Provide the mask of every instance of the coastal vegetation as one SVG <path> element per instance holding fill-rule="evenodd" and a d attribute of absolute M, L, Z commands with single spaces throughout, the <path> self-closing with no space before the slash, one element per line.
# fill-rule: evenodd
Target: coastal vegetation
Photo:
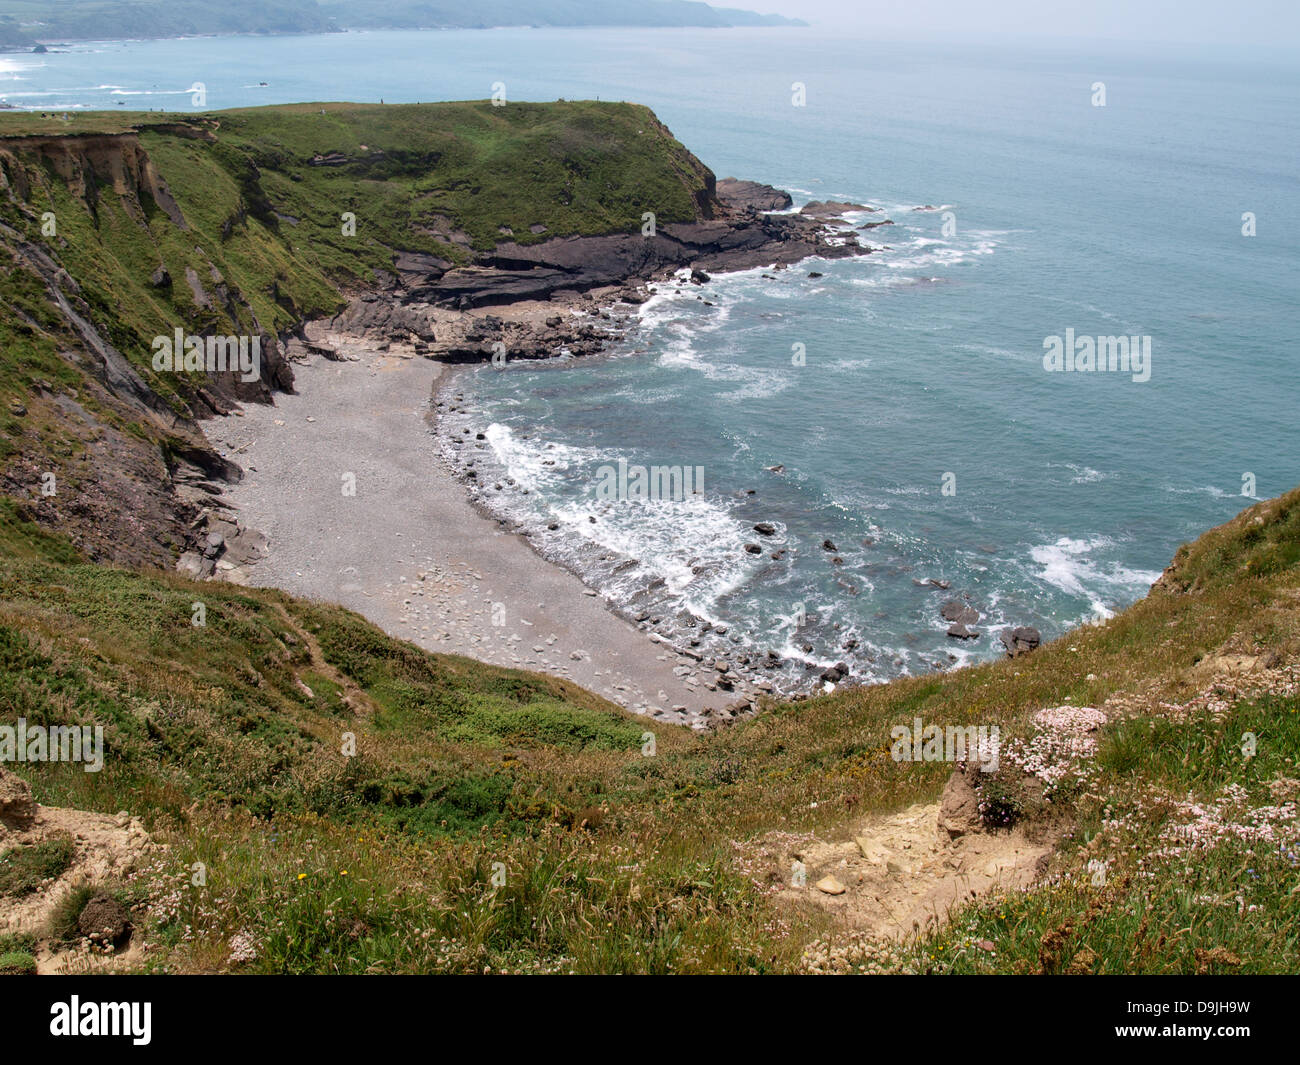
<path fill-rule="evenodd" d="M 696 220 L 709 208 L 713 176 L 644 106 L 585 101 L 499 106 L 478 102 L 399 105 L 306 104 L 199 114 L 0 114 L 0 167 L 10 192 L 0 198 L 0 242 L 8 260 L 0 281 L 0 458 L 23 452 L 26 468 L 84 480 L 85 433 L 69 424 L 50 393 L 96 377 L 58 353 L 87 342 L 78 325 L 50 303 L 49 284 L 70 282 L 68 297 L 100 332 L 93 345 L 109 344 L 147 386 L 146 413 L 90 386 L 80 400 L 106 425 L 174 456 L 204 447 L 187 421 L 191 408 L 207 413 L 226 387 L 152 370 L 152 339 L 184 326 L 189 333 L 287 335 L 307 319 L 329 315 L 345 306 L 345 294 L 372 285 L 403 253 L 457 265 L 505 241 L 525 245 L 550 237 L 636 231 L 646 210 L 664 223 Z"/>

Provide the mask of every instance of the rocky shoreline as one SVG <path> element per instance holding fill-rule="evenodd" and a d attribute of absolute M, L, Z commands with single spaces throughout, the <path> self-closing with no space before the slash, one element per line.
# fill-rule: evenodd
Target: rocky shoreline
<path fill-rule="evenodd" d="M 679 610 L 655 595 L 656 581 L 641 594 L 616 600 L 588 587 L 586 594 L 600 599 L 607 610 L 644 634 L 651 643 L 674 657 L 673 672 L 691 699 L 719 697 L 725 701 L 695 714 L 688 705 L 675 705 L 667 716 L 697 727 L 713 727 L 757 713 L 761 698 L 776 696 L 797 700 L 809 695 L 809 683 L 790 683 L 777 672 L 790 664 L 771 651 L 765 657 L 742 646 L 742 637 L 725 626 Z M 572 562 L 551 550 L 546 535 L 559 527 L 553 522 L 544 530 L 526 527 L 507 517 L 492 502 L 489 491 L 506 489 L 507 475 L 499 483 L 478 477 L 478 459 L 487 447 L 483 433 L 461 427 L 455 416 L 463 413 L 464 392 L 457 392 L 455 375 L 443 375 L 434 393 L 433 421 L 447 467 L 478 512 L 512 534 L 518 534 L 542 560 L 584 579 Z M 597 564 L 614 573 L 637 565 L 637 560 L 596 550 Z"/>
<path fill-rule="evenodd" d="M 335 333 L 368 340 L 380 351 L 400 350 L 450 363 L 592 355 L 623 336 L 619 326 L 650 294 L 647 285 L 685 270 L 694 284 L 707 284 L 710 271 L 728 272 L 758 268 L 782 269 L 809 258 L 837 259 L 870 254 L 871 248 L 860 243 L 852 227 L 835 223 L 847 211 L 871 209 L 851 204 L 816 204 L 796 214 L 769 214 L 790 205 L 789 193 L 758 183 L 723 179 L 717 182 L 715 216 L 698 222 L 658 225 L 652 235 L 634 234 L 558 238 L 524 246 L 508 240 L 464 267 L 419 252 L 398 255 L 393 273 L 380 273 L 374 287 L 357 295 L 334 318 L 306 323 L 284 343 L 290 361 L 314 354 L 333 358 L 326 336 Z M 449 239 L 467 239 L 464 234 L 448 233 Z"/>
<path fill-rule="evenodd" d="M 365 362 L 399 365 L 410 360 L 429 360 L 449 367 L 498 360 L 593 356 L 625 336 L 640 304 L 651 298 L 650 284 L 680 274 L 684 282 L 705 287 L 712 271 L 782 268 L 812 256 L 838 258 L 869 253 L 850 231 L 822 213 L 772 215 L 790 205 L 789 195 L 768 186 L 725 179 L 717 184 L 717 216 L 694 224 L 661 226 L 655 234 L 568 238 L 522 247 L 507 242 L 469 267 L 453 267 L 421 255 L 399 255 L 394 273 L 380 276 L 374 289 L 358 293 L 334 317 L 305 322 L 281 341 L 289 378 L 307 376 L 317 364 Z M 632 674 L 603 692 L 637 711 L 697 727 L 710 727 L 756 712 L 759 698 L 779 691 L 756 661 L 729 642 L 713 654 L 657 633 L 649 610 L 601 600 L 588 588 L 583 596 L 626 621 L 655 661 L 642 669 L 656 684 L 640 683 Z M 280 567 L 265 563 L 283 548 L 239 510 L 259 494 L 246 484 L 212 492 L 198 524 L 199 546 L 183 555 L 177 567 L 195 577 L 261 584 Z M 439 596 L 434 582 L 414 578 L 441 573 L 435 559 L 426 559 L 422 573 L 403 578 L 405 609 L 387 613 L 367 600 L 386 594 L 372 587 L 351 604 L 401 636 L 416 594 Z M 249 455 L 272 461 L 243 427 L 232 422 L 222 441 L 209 432 L 219 453 L 255 477 L 261 472 Z M 541 649 L 535 663 L 509 649 L 509 662 L 572 677 L 600 691 L 599 673 L 586 678 L 590 648 L 574 648 L 566 662 L 551 664 Z M 478 656 L 493 642 L 475 611 L 444 595 L 443 619 L 475 631 L 471 645 L 449 647 Z M 474 471 L 447 465 L 465 501 L 506 535 L 516 535 L 474 493 Z M 298 575 L 276 572 L 274 583 L 305 581 L 296 591 L 329 596 L 334 590 L 302 576 L 313 564 L 294 548 Z M 431 429 L 447 410 L 451 373 L 439 372 L 429 402 Z M 251 408 L 229 412 L 266 432 L 285 432 L 285 420 Z M 531 537 L 519 537 L 544 567 L 555 566 Z M 669 668 L 682 693 L 671 698 L 663 667 Z M 725 625 L 711 634 L 715 642 L 727 638 Z M 272 510 L 262 509 L 268 524 L 277 520 Z M 482 581 L 471 566 L 465 580 Z"/>
<path fill-rule="evenodd" d="M 761 699 L 774 697 L 795 701 L 841 688 L 876 682 L 863 677 L 858 639 L 849 638 L 823 649 L 805 642 L 797 655 L 750 643 L 727 625 L 685 610 L 667 591 L 661 580 L 655 579 L 621 595 L 603 594 L 608 609 L 678 656 L 678 674 L 690 689 L 725 693 L 735 699 L 727 708 L 733 718 L 756 713 Z M 572 543 L 553 521 L 544 528 L 519 522 L 501 502 L 520 490 L 510 475 L 489 465 L 487 437 L 467 420 L 466 395 L 457 389 L 455 376 L 445 376 L 435 394 L 436 423 L 446 463 L 477 510 L 511 532 L 522 536 L 539 556 L 602 588 L 612 578 L 637 574 L 640 560 L 590 545 L 582 553 L 580 562 L 572 555 Z M 984 617 L 966 596 L 941 602 L 935 616 L 951 622 L 946 635 L 960 643 L 980 638 L 986 634 L 971 627 Z M 1004 628 L 998 636 L 1009 658 L 1035 651 L 1042 639 L 1038 630 L 1028 627 Z M 933 579 L 913 582 L 932 592 L 949 591 L 948 581 Z M 776 531 L 771 523 L 757 522 L 753 529 L 761 538 Z M 959 661 L 953 654 L 945 661 L 933 661 L 933 669 L 942 670 Z M 828 540 L 821 548 L 832 555 L 836 547 Z"/>

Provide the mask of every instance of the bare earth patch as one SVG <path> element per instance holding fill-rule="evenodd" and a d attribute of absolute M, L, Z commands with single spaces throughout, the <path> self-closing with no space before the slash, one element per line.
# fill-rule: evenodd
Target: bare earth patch
<path fill-rule="evenodd" d="M 40 806 L 31 800 L 26 783 L 0 769 L 0 783 L 8 800 L 0 810 L 0 852 L 66 836 L 74 842 L 72 861 L 60 876 L 45 882 L 33 893 L 0 899 L 0 935 L 32 935 L 39 938 L 35 955 L 39 974 L 122 970 L 138 964 L 142 957 L 141 937 L 134 935 L 124 947 L 113 953 L 93 952 L 85 939 L 71 945 L 55 943 L 46 938 L 51 920 L 61 903 L 81 886 L 123 880 L 154 846 L 139 819 L 124 813 L 108 815 L 81 810 Z"/>
<path fill-rule="evenodd" d="M 1069 814 L 1060 811 L 1017 823 L 1012 829 L 988 828 L 980 818 L 978 796 L 963 772 L 954 772 L 939 803 L 917 804 L 896 813 L 870 816 L 844 825 L 836 841 L 771 832 L 743 851 L 749 871 L 764 870 L 772 893 L 792 906 L 812 906 L 834 917 L 837 932 L 850 934 L 849 943 L 873 943 L 886 968 L 897 961 L 883 944 L 925 934 L 947 925 L 952 911 L 967 901 L 990 894 L 1029 889 L 1046 874 L 1054 852 L 1069 824 Z M 1146 693 L 1118 693 L 1107 700 L 1105 712 L 1071 706 L 1041 711 L 1036 719 L 1091 715 L 1113 720 L 1140 715 L 1179 718 L 1196 709 L 1225 709 L 1239 700 L 1266 694 L 1294 695 L 1300 688 L 1300 668 L 1282 665 L 1254 649 L 1238 654 L 1225 646 L 1192 669 L 1188 678 L 1204 687 L 1185 703 L 1174 705 Z M 1284 778 L 1271 787 L 1279 801 L 1293 795 L 1293 781 Z M 1091 761 L 1092 746 L 1075 749 L 1071 760 L 1082 764 Z M 1039 725 L 1051 732 L 1051 719 Z"/>
<path fill-rule="evenodd" d="M 1045 866 L 1055 843 L 1054 837 L 1031 838 L 1032 832 L 1022 829 L 965 832 L 952 838 L 940 825 L 941 803 L 917 804 L 895 814 L 870 816 L 846 826 L 851 838 L 838 841 L 810 840 L 804 843 L 768 836 L 758 842 L 768 864 L 782 873 L 778 896 L 793 905 L 812 905 L 827 912 L 846 928 L 864 932 L 876 939 L 898 939 L 946 922 L 951 909 L 963 902 L 996 889 L 1010 890 L 1029 886 Z M 795 862 L 803 863 L 805 886 L 795 886 Z"/>

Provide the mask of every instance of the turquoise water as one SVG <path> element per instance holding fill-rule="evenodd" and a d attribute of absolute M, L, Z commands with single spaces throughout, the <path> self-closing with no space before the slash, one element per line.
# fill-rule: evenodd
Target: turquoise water
<path fill-rule="evenodd" d="M 540 531 L 542 548 L 670 629 L 691 614 L 729 626 L 728 639 L 850 665 L 872 679 L 994 653 L 1001 624 L 1036 624 L 1048 637 L 1138 599 L 1179 545 L 1242 508 L 1245 474 L 1263 499 L 1300 482 L 1293 314 L 1300 282 L 1295 245 L 1300 209 L 1300 64 L 1202 51 L 884 44 L 810 31 L 506 31 L 117 43 L 0 60 L 0 94 L 19 107 L 184 107 L 193 82 L 206 84 L 208 108 L 314 99 L 403 100 L 486 97 L 503 80 L 512 99 L 623 98 L 646 102 L 716 173 L 773 182 L 806 199 L 845 199 L 878 207 L 897 224 L 863 234 L 879 251 L 867 258 L 719 277 L 706 287 L 663 285 L 626 347 L 609 358 L 473 372 L 460 381 L 506 486 L 495 502 Z M 597 468 L 623 457 L 634 463 L 704 466 L 704 491 L 682 503 L 601 504 L 593 497 Z M 1074 333 L 1150 337 L 1151 380 L 1120 373 L 1047 373 L 1044 338 Z M 938 605 L 962 592 L 986 615 L 978 642 L 958 645 L 945 636 Z M 778 535 L 765 540 L 749 530 L 756 520 L 776 523 Z M 791 106 L 793 81 L 807 84 L 807 107 Z M 950 581 L 949 594 L 917 587 L 926 577 Z M 1257 216 L 1257 236 L 1242 236 L 1243 211 Z M 1095 81 L 1105 82 L 1107 107 L 1091 106 Z M 806 346 L 806 366 L 790 365 L 793 344 Z"/>

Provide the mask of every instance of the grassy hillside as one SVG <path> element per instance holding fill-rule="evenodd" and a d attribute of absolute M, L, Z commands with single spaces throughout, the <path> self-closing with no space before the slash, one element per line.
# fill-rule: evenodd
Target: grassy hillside
<path fill-rule="evenodd" d="M 693 221 L 708 204 L 713 176 L 643 106 L 585 101 L 493 106 L 487 101 L 409 105 L 304 104 L 227 111 L 208 115 L 73 115 L 70 121 L 33 115 L 0 115 L 0 163 L 22 195 L 2 216 L 32 240 L 42 240 L 41 217 L 53 210 L 59 226 L 53 249 L 79 283 L 100 285 L 119 313 L 138 300 L 155 305 L 145 334 L 179 315 L 191 319 L 202 309 L 182 281 L 188 267 L 207 285 L 214 266 L 268 327 L 296 324 L 294 313 L 318 313 L 338 304 L 337 285 L 370 281 L 373 269 L 392 269 L 399 251 L 424 251 L 459 263 L 507 238 L 523 243 L 572 234 L 592 235 L 637 230 L 644 211 L 654 211 L 661 222 Z M 131 173 L 122 178 L 119 155 L 136 143 L 176 204 L 174 211 L 161 204 L 152 187 L 132 187 Z M 163 296 L 143 290 L 160 264 L 173 281 Z M 355 214 L 355 236 L 344 235 L 343 213 Z"/>
<path fill-rule="evenodd" d="M 950 765 L 896 762 L 889 756 L 889 726 L 911 720 L 998 723 L 1007 735 L 1029 736 L 1037 708 L 1105 704 L 1112 716 L 1082 783 L 1058 791 L 1052 815 L 1075 823 L 1045 887 L 971 904 L 942 932 L 894 951 L 890 964 L 909 971 L 1280 971 L 1299 964 L 1294 798 L 1300 751 L 1295 685 L 1259 697 L 1230 687 L 1197 702 L 1219 661 L 1246 656 L 1273 681 L 1300 650 L 1300 491 L 1253 509 L 1183 550 L 1161 589 L 1108 623 L 1079 630 L 1025 658 L 772 708 L 756 719 L 710 736 L 644 723 L 563 682 L 429 654 L 388 638 L 350 613 L 285 596 L 78 564 L 58 539 L 6 516 L 0 582 L 0 717 L 104 723 L 111 755 L 100 775 L 58 766 L 21 766 L 44 803 L 140 814 L 169 849 L 150 873 L 114 888 L 135 904 L 155 950 L 151 965 L 187 969 L 229 968 L 231 940 L 257 946 L 237 967 L 266 971 L 798 971 L 810 943 L 848 969 L 873 954 L 814 908 L 783 903 L 771 890 L 786 874 L 739 861 L 750 842 L 773 834 L 844 833 L 848 820 L 938 795 Z M 192 887 L 188 871 L 196 861 L 208 867 L 208 886 Z M 1257 737 L 1258 755 L 1240 757 L 1242 733 Z M 206 603 L 207 627 L 191 625 L 194 601 Z M 1093 860 L 1108 862 L 1104 886 L 1092 883 Z M 356 734 L 356 757 L 342 756 L 345 731 Z M 657 733 L 652 755 L 643 746 L 646 727 Z M 1196 849 L 1170 847 L 1188 831 Z"/>
<path fill-rule="evenodd" d="M 275 209 L 319 226 L 294 239 L 322 239 L 337 247 L 337 214 L 345 209 L 357 212 L 359 237 L 369 235 L 391 247 L 421 247 L 455 254 L 445 242 L 407 243 L 434 220 L 444 218 L 471 237 L 475 250 L 489 250 L 502 240 L 505 227 L 519 244 L 571 234 L 593 235 L 638 230 L 643 211 L 653 211 L 664 222 L 695 220 L 713 176 L 641 105 L 578 101 L 542 104 L 512 103 L 496 107 L 484 102 L 395 105 L 310 104 L 222 112 L 218 137 L 266 174 L 264 192 Z M 347 258 L 319 260 L 323 269 L 354 270 L 349 245 Z M 324 165 L 311 166 L 316 155 L 339 155 Z"/>

